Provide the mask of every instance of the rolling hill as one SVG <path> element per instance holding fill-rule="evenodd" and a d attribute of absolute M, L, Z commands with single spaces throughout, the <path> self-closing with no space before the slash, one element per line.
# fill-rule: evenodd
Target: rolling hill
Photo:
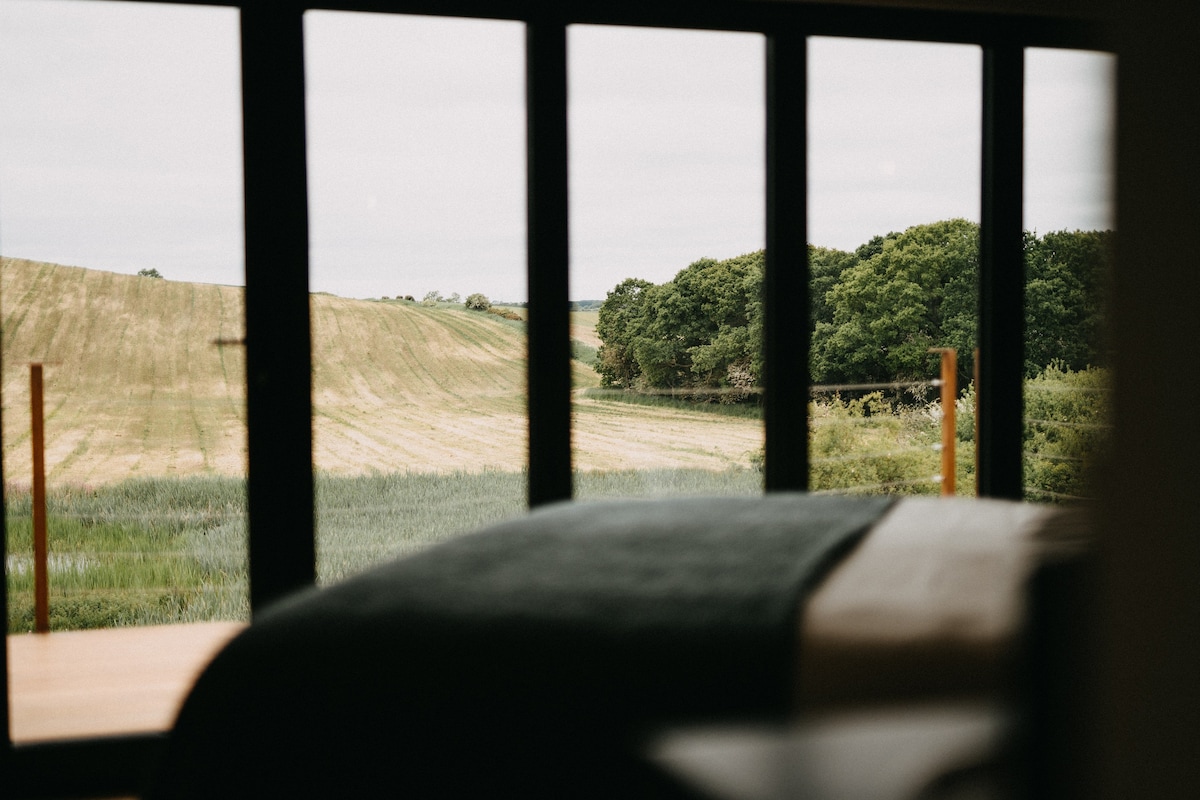
<path fill-rule="evenodd" d="M 0 259 L 0 312 L 3 335 L 2 403 L 5 480 L 24 485 L 30 476 L 29 362 L 45 363 L 46 465 L 50 484 L 103 484 L 131 477 L 243 474 L 245 458 L 244 356 L 240 346 L 213 343 L 242 337 L 242 289 L 234 287 L 179 282 L 15 259 Z M 489 315 L 454 308 L 429 308 L 406 302 L 354 300 L 319 294 L 312 297 L 314 380 L 314 459 L 318 469 L 335 474 L 521 470 L 526 460 L 524 332 Z M 750 453 L 762 445 L 760 423 L 707 413 L 642 407 L 578 397 L 575 408 L 576 467 L 593 470 L 672 467 L 719 469 L 748 463 Z M 596 376 L 589 368 L 575 362 L 576 386 L 596 385 Z M 586 324 L 572 334 L 586 340 Z"/>

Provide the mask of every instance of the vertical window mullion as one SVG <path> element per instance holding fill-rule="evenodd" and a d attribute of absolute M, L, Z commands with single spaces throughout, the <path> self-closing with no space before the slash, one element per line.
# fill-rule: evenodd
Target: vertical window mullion
<path fill-rule="evenodd" d="M 985 46 L 983 54 L 983 145 L 979 281 L 979 404 L 978 479 L 979 495 L 1017 499 L 1023 496 L 1022 454 L 1023 428 L 1024 309 L 1024 269 L 1022 213 L 1023 191 L 1023 49 L 1019 46 Z"/>
<path fill-rule="evenodd" d="M 766 91 L 766 244 L 763 289 L 764 337 L 764 364 L 765 490 L 806 490 L 809 477 L 807 402 L 809 391 L 810 306 L 807 222 L 806 37 L 791 32 L 771 34 L 767 41 Z"/>
<path fill-rule="evenodd" d="M 3 724 L 3 731 L 0 740 L 0 767 L 7 765 L 10 761 L 13 744 L 12 739 L 11 718 L 9 696 L 9 666 L 7 645 L 8 625 L 8 598 L 7 569 L 0 571 L 0 619 L 4 620 L 5 629 L 4 635 L 0 637 L 0 720 Z M 2 464 L 0 464 L 0 554 L 7 560 L 8 549 L 7 542 L 7 499 L 5 495 Z M 0 779 L 0 790 L 5 786 L 4 781 Z M 0 423 L 4 413 L 0 412 Z"/>
<path fill-rule="evenodd" d="M 538 19 L 527 23 L 526 34 L 528 318 L 527 322 L 529 458 L 529 502 L 531 507 L 572 497 L 570 430 L 570 367 L 568 269 L 567 85 L 566 26 L 562 21 Z"/>
<path fill-rule="evenodd" d="M 291 590 L 312 584 L 315 580 L 314 499 L 312 462 L 311 373 L 304 86 L 303 15 L 301 8 L 255 3 L 241 10 L 243 94 L 246 288 L 245 292 L 248 454 L 248 511 L 251 609 L 257 610 Z"/>

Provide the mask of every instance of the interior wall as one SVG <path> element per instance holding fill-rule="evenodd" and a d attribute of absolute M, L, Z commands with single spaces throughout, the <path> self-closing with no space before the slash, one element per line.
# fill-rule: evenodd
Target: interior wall
<path fill-rule="evenodd" d="M 1200 797 L 1200 749 L 1200 509 L 1200 418 L 1192 407 L 1200 391 L 1195 351 L 1200 342 L 1200 125 L 1200 5 L 1185 0 L 1124 0 L 1117 9 L 1118 65 L 1118 271 L 1112 311 L 1117 386 L 1115 451 L 1102 510 L 1101 696 L 1096 708 L 1102 743 L 1098 766 L 1105 797 Z"/>

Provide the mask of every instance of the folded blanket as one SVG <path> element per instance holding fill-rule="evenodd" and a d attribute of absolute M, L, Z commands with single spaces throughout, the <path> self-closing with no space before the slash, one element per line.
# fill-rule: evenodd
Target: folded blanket
<path fill-rule="evenodd" d="M 1014 677 L 1029 610 L 1026 606 L 1027 585 L 1037 565 L 1058 545 L 1051 537 L 1070 531 L 1060 508 L 980 498 L 907 497 L 899 499 L 885 518 L 876 523 L 851 556 L 841 560 L 806 601 L 798 624 L 797 706 L 807 712 L 928 701 L 1004 699 L 1015 690 Z"/>
<path fill-rule="evenodd" d="M 751 498 L 702 498 L 557 505 L 396 561 L 328 589 L 305 592 L 264 613 L 208 667 L 185 704 L 171 738 L 156 798 L 353 795 L 595 797 L 666 795 L 666 791 L 634 755 L 637 736 L 662 724 L 707 720 L 780 718 L 790 709 L 799 600 L 891 505 L 888 499 L 777 494 Z"/>

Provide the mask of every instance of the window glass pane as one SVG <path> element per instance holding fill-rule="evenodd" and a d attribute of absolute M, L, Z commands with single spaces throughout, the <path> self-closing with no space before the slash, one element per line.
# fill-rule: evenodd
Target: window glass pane
<path fill-rule="evenodd" d="M 572 329 L 575 384 L 572 433 L 577 497 L 761 491 L 762 424 L 760 403 L 761 301 L 763 226 L 763 38 L 757 35 L 585 26 L 569 29 Z"/>
<path fill-rule="evenodd" d="M 318 580 L 326 584 L 384 559 L 524 510 L 527 442 L 524 312 L 525 284 L 524 29 L 517 23 L 310 11 L 305 18 L 314 379 L 314 457 L 317 470 Z"/>
<path fill-rule="evenodd" d="M 1026 294 L 1024 483 L 1027 500 L 1061 502 L 1093 496 L 1092 471 L 1108 450 L 1111 370 L 1105 338 L 1106 282 L 1112 259 L 1114 213 L 1112 180 L 1115 56 L 1089 52 L 1031 49 L 1026 52 L 1025 161 Z"/>
<path fill-rule="evenodd" d="M 942 355 L 930 349 L 953 348 L 956 352 L 954 405 L 960 409 L 972 374 L 977 312 L 981 61 L 978 47 L 816 37 L 809 45 L 809 226 L 813 322 L 810 486 L 815 490 L 866 493 L 936 493 L 945 490 L 973 494 L 970 413 L 957 413 L 954 427 L 944 413 L 939 388 Z M 954 428 L 954 459 L 942 464 L 943 425 Z"/>
<path fill-rule="evenodd" d="M 43 363 L 49 624 L 54 630 L 246 619 L 245 433 L 242 279 L 241 120 L 237 14 L 234 10 L 169 6 L 5 0 L 0 5 L 0 303 L 3 317 L 3 451 L 7 536 L 8 631 L 25 632 L 35 627 L 32 485 L 31 362 Z M 166 727 L 175 709 L 169 704 L 146 718 L 137 702 L 97 728 L 73 728 L 72 708 L 30 716 L 18 683 L 21 647 L 13 645 L 13 734 L 17 739 Z M 69 705 L 105 682 L 96 672 L 78 692 L 57 696 Z M 176 643 L 177 653 L 207 647 L 200 629 Z"/>

